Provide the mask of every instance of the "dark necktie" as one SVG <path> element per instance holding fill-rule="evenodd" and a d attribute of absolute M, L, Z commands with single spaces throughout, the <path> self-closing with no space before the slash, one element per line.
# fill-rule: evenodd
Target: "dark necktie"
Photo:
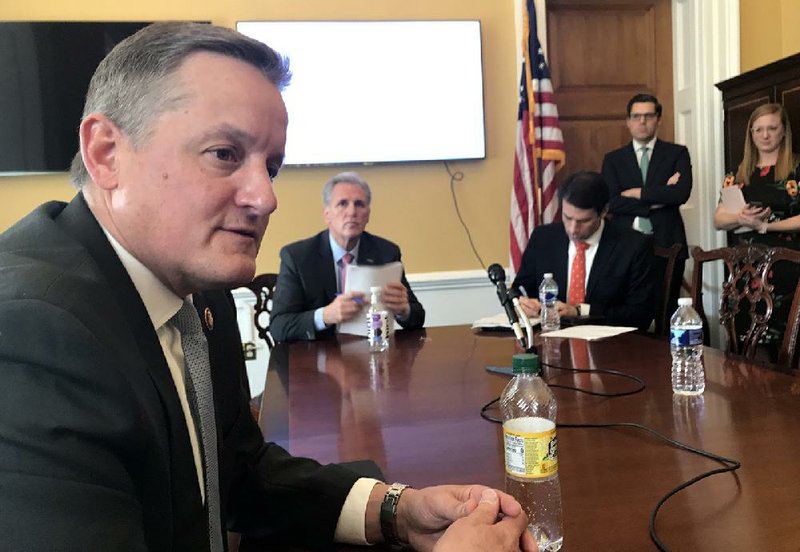
<path fill-rule="evenodd" d="M 184 353 L 185 365 L 184 376 L 188 398 L 195 422 L 199 427 L 202 457 L 205 465 L 205 493 L 208 517 L 208 526 L 211 552 L 223 552 L 220 507 L 217 444 L 216 428 L 208 344 L 202 330 L 200 319 L 196 310 L 190 301 L 184 301 L 181 308 L 171 321 L 181 334 L 181 345 Z"/>

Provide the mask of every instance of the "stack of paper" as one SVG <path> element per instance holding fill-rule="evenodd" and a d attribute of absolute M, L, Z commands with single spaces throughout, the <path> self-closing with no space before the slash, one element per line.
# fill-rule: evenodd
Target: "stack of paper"
<path fill-rule="evenodd" d="M 376 286 L 383 287 L 391 281 L 400 282 L 403 271 L 402 263 L 398 261 L 382 265 L 348 265 L 345 292 L 358 291 L 364 294 L 365 302 L 360 311 L 353 318 L 338 325 L 338 332 L 362 336 L 367 336 L 366 314 L 370 297 L 370 287 Z M 390 318 L 390 329 L 393 330 L 393 318 Z"/>

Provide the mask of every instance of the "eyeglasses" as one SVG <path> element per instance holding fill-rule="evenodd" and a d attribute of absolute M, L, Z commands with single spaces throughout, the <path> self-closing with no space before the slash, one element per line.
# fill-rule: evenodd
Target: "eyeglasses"
<path fill-rule="evenodd" d="M 768 134 L 774 134 L 778 132 L 778 131 L 782 129 L 782 124 L 777 126 L 754 127 L 750 130 L 754 134 L 760 134 L 765 132 Z"/>
<path fill-rule="evenodd" d="M 646 113 L 631 113 L 628 118 L 635 121 L 641 121 L 645 120 L 647 121 L 651 121 L 657 118 L 658 114 L 654 112 L 650 112 Z"/>

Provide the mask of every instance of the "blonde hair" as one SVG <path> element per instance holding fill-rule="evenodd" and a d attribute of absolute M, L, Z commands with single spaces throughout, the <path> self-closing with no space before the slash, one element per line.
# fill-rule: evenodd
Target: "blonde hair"
<path fill-rule="evenodd" d="M 753 122 L 764 115 L 779 114 L 784 130 L 784 135 L 779 148 L 778 158 L 775 168 L 775 180 L 779 181 L 787 179 L 796 166 L 796 159 L 792 151 L 792 139 L 791 128 L 787 112 L 781 104 L 769 103 L 757 107 L 749 117 L 745 139 L 743 157 L 736 174 L 736 182 L 740 182 L 747 186 L 750 182 L 750 178 L 756 168 L 759 158 L 759 154 L 752 137 Z"/>

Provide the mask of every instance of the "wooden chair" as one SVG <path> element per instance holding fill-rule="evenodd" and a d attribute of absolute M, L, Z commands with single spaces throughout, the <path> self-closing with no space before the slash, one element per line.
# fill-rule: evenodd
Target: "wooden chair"
<path fill-rule="evenodd" d="M 725 264 L 727 271 L 722 287 L 720 306 L 720 324 L 724 326 L 727 335 L 729 352 L 755 359 L 759 340 L 766 330 L 773 311 L 773 285 L 768 282 L 767 276 L 778 261 L 788 261 L 800 265 L 800 251 L 778 247 L 770 247 L 760 244 L 741 244 L 736 246 L 705 251 L 698 247 L 692 248 L 691 254 L 694 260 L 691 294 L 695 308 L 703 320 L 706 339 L 708 345 L 708 324 L 702 302 L 702 283 L 703 265 L 708 262 L 720 260 Z M 781 369 L 798 369 L 798 330 L 800 326 L 800 286 L 796 286 L 781 347 L 778 354 L 777 367 Z M 744 334 L 740 336 L 735 323 L 738 314 L 747 312 L 749 324 Z M 742 304 L 750 304 L 746 311 L 742 310 Z"/>
<path fill-rule="evenodd" d="M 272 350 L 275 344 L 274 340 L 269 332 L 270 320 L 272 305 L 272 301 L 277 280 L 277 274 L 271 273 L 265 273 L 256 276 L 251 283 L 244 286 L 251 290 L 256 297 L 256 302 L 254 306 L 253 319 L 259 337 L 265 341 L 270 351 Z M 258 421 L 260 409 L 261 396 L 259 395 L 251 400 L 250 408 L 252 416 Z"/>
<path fill-rule="evenodd" d="M 265 341 L 270 350 L 274 347 L 275 343 L 269 331 L 272 301 L 277 280 L 277 274 L 271 273 L 265 273 L 256 276 L 251 283 L 244 286 L 251 290 L 256 296 L 256 301 L 253 318 L 259 337 Z"/>
<path fill-rule="evenodd" d="M 656 307 L 655 327 L 654 334 L 668 337 L 670 330 L 670 318 L 676 307 L 675 305 L 670 304 L 670 291 L 672 287 L 673 280 L 676 276 L 683 279 L 683 275 L 674 275 L 675 269 L 676 259 L 682 248 L 681 244 L 676 243 L 667 248 L 655 246 L 654 252 L 657 257 L 666 259 L 665 273 Z"/>

